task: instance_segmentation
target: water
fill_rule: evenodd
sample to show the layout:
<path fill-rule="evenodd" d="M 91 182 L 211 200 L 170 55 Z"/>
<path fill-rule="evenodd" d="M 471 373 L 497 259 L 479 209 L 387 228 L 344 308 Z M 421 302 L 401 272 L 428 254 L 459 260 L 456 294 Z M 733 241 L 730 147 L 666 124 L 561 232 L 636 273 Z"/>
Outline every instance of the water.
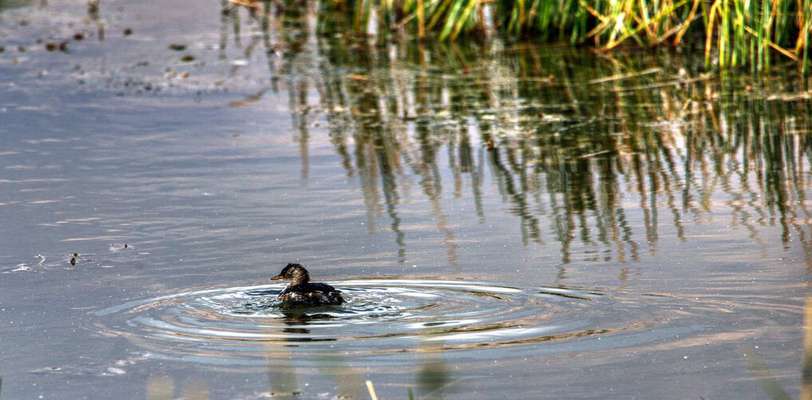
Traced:
<path fill-rule="evenodd" d="M 221 9 L 221 3 L 108 1 L 95 13 L 83 1 L 0 2 L 0 252 L 0 398 L 150 399 L 369 398 L 365 381 L 370 380 L 381 398 L 481 398 L 771 398 L 811 396 L 801 370 L 809 367 L 807 283 L 812 251 L 809 224 L 810 114 L 806 82 L 784 68 L 764 77 L 703 75 L 701 55 L 623 52 L 608 55 L 521 43 L 385 44 L 349 36 L 338 22 L 326 23 L 313 8 L 252 16 L 245 9 Z M 290 261 L 306 264 L 315 280 L 335 284 L 349 301 L 341 307 L 282 312 L 272 298 L 282 288 L 268 280 Z M 46 44 L 67 41 L 67 52 L 46 50 Z"/>
<path fill-rule="evenodd" d="M 629 329 L 622 321 L 604 321 L 608 327 L 596 328 L 609 306 L 617 303 L 592 301 L 601 294 L 556 288 L 527 292 L 515 288 L 447 281 L 411 280 L 360 280 L 339 282 L 348 302 L 343 307 L 327 307 L 292 310 L 281 309 L 273 298 L 281 290 L 264 286 L 201 290 L 135 302 L 99 311 L 100 324 L 119 316 L 123 320 L 110 330 L 111 336 L 132 335 L 157 342 L 150 347 L 154 353 L 171 359 L 188 360 L 214 365 L 254 365 L 265 368 L 269 345 L 300 347 L 307 352 L 333 354 L 337 345 L 357 358 L 374 355 L 401 353 L 404 349 L 421 343 L 435 351 L 481 347 L 499 347 L 585 336 Z M 321 365 L 321 359 L 312 364 Z"/>

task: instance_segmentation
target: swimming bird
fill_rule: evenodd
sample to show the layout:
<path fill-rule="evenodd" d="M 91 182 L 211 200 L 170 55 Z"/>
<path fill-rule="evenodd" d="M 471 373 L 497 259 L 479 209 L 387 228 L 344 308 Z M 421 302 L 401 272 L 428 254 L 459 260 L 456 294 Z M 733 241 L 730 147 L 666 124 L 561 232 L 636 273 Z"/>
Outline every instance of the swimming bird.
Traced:
<path fill-rule="evenodd" d="M 290 263 L 277 275 L 271 278 L 273 280 L 287 280 L 291 282 L 288 285 L 277 297 L 283 306 L 314 306 L 337 305 L 344 303 L 344 300 L 339 291 L 332 286 L 322 283 L 311 283 L 308 271 L 302 265 L 294 263 Z"/>

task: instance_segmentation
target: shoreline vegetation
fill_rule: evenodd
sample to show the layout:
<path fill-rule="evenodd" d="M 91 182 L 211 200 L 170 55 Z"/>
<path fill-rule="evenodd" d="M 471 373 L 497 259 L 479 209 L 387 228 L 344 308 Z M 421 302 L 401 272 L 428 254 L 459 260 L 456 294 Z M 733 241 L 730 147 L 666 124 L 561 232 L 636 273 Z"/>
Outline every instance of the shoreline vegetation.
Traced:
<path fill-rule="evenodd" d="M 340 30 L 370 35 L 382 41 L 409 37 L 447 41 L 466 39 L 483 40 L 496 36 L 511 40 L 526 39 L 557 43 L 565 42 L 578 46 L 591 46 L 600 51 L 608 51 L 625 46 L 648 48 L 665 46 L 677 48 L 689 47 L 703 50 L 705 57 L 705 67 L 709 69 L 727 69 L 744 68 L 753 72 L 763 71 L 780 62 L 795 64 L 806 74 L 809 70 L 809 42 L 812 25 L 812 0 L 563 0 L 553 1 L 531 0 L 317 0 L 319 32 L 327 34 Z M 308 0 L 227 0 L 232 3 L 260 10 L 276 10 L 307 5 Z"/>

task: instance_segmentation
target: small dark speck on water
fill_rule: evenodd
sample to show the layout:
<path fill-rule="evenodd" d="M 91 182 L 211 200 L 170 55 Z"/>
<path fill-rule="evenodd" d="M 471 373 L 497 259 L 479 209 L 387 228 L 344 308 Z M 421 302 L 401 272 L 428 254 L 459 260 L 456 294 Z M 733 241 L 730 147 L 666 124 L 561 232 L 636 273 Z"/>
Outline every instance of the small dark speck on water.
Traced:
<path fill-rule="evenodd" d="M 79 255 L 78 253 L 73 253 L 73 254 L 70 260 L 70 264 L 73 266 L 75 266 L 77 263 Z"/>
<path fill-rule="evenodd" d="M 84 39 L 84 34 L 80 32 L 78 32 L 73 35 L 73 39 L 77 41 L 80 41 Z"/>
<path fill-rule="evenodd" d="M 126 28 L 123 30 L 123 34 L 124 36 L 128 36 L 132 34 L 133 34 L 133 30 L 130 28 Z"/>
<path fill-rule="evenodd" d="M 0 47 L 0 53 L 3 53 L 5 51 L 5 47 L 1 46 Z"/>
<path fill-rule="evenodd" d="M 187 47 L 187 46 L 183 44 L 174 43 L 169 45 L 169 49 L 176 51 L 182 51 L 186 49 Z"/>
<path fill-rule="evenodd" d="M 20 52 L 25 52 L 26 50 L 27 49 L 23 46 L 21 45 L 17 47 L 17 50 Z"/>
<path fill-rule="evenodd" d="M 54 51 L 58 48 L 58 44 L 57 43 L 49 42 L 47 43 L 46 43 L 45 47 L 47 51 Z"/>
<path fill-rule="evenodd" d="M 183 62 L 191 62 L 195 60 L 195 57 L 192 55 L 187 54 L 183 56 L 182 55 L 181 60 Z"/>

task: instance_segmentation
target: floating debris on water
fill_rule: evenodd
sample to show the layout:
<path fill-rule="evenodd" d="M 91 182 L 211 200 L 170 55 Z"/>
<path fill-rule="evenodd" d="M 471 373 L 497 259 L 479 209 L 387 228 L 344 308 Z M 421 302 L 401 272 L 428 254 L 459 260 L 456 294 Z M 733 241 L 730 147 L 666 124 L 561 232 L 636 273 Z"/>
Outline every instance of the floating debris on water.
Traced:
<path fill-rule="evenodd" d="M 35 374 L 50 373 L 58 373 L 62 372 L 63 369 L 60 367 L 42 367 L 44 368 L 39 368 L 30 370 L 27 372 Z"/>
<path fill-rule="evenodd" d="M 133 30 L 130 28 L 125 28 L 123 31 L 123 35 L 126 36 L 132 35 L 133 34 Z"/>
<path fill-rule="evenodd" d="M 45 45 L 45 49 L 50 52 L 54 51 L 59 50 L 63 52 L 67 52 L 68 48 L 68 43 L 67 41 L 63 41 L 59 43 L 53 42 L 47 42 Z"/>
<path fill-rule="evenodd" d="M 91 363 L 83 365 L 50 366 L 28 370 L 28 372 L 34 374 L 49 374 L 71 376 L 118 376 L 126 374 L 128 372 L 117 363 L 116 366 L 109 366 L 99 365 L 95 363 Z M 127 365 L 135 364 L 133 362 Z"/>
<path fill-rule="evenodd" d="M 108 367 L 106 370 L 106 374 L 102 374 L 105 375 L 121 375 L 126 374 L 126 371 L 120 368 L 112 367 Z"/>
<path fill-rule="evenodd" d="M 17 264 L 14 269 L 4 272 L 5 273 L 18 272 L 22 272 L 31 271 L 31 269 L 27 264 L 23 263 L 19 264 Z"/>
<path fill-rule="evenodd" d="M 70 261 L 69 261 L 72 266 L 75 266 L 76 265 L 78 261 L 79 255 L 78 253 L 73 253 L 73 254 L 70 259 Z"/>
<path fill-rule="evenodd" d="M 181 56 L 181 61 L 184 62 L 191 62 L 195 60 L 195 57 L 192 55 L 188 54 Z"/>
<path fill-rule="evenodd" d="M 176 51 L 182 51 L 186 49 L 187 47 L 186 45 L 177 43 L 173 43 L 173 44 L 168 45 L 169 49 Z"/>
<path fill-rule="evenodd" d="M 84 34 L 80 32 L 78 32 L 73 35 L 73 39 L 77 41 L 82 41 L 84 38 Z"/>
<path fill-rule="evenodd" d="M 128 250 L 132 247 L 126 243 L 122 243 L 124 244 L 111 244 L 109 248 L 110 252 L 116 252 L 124 250 Z"/>

